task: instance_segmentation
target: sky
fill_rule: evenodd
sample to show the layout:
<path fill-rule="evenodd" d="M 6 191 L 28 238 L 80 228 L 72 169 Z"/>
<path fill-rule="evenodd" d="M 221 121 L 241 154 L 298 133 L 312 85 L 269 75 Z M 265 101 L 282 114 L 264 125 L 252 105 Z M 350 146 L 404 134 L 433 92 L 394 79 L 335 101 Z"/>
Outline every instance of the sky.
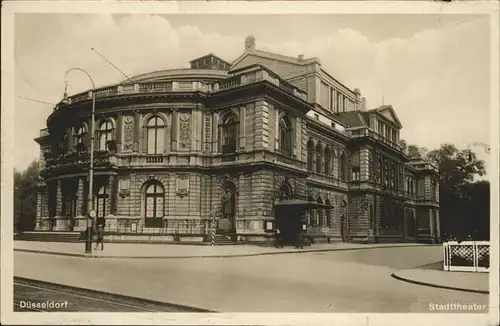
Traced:
<path fill-rule="evenodd" d="M 15 150 L 14 167 L 22 171 L 35 159 L 39 158 L 39 147 L 34 140 L 54 107 L 49 104 L 26 101 L 22 97 L 53 103 L 61 101 L 64 90 L 64 76 L 67 69 L 74 67 L 82 68 L 89 72 L 98 87 L 121 82 L 125 77 L 90 49 L 94 48 L 128 76 L 154 71 L 187 67 L 190 60 L 212 52 L 230 63 L 243 52 L 245 36 L 255 36 L 257 49 L 293 56 L 318 57 L 324 69 L 350 88 L 359 88 L 367 100 L 367 108 L 373 108 L 383 103 L 392 105 L 403 125 L 400 137 L 410 144 L 416 144 L 432 150 L 444 143 L 451 143 L 466 149 L 469 143 L 489 143 L 490 73 L 490 41 L 488 16 L 472 15 L 247 15 L 142 15 L 74 14 L 17 14 L 15 18 Z M 68 75 L 68 91 L 70 95 L 90 89 L 92 84 L 83 73 L 73 72 Z M 473 147 L 480 159 L 488 160 L 488 156 L 482 148 Z"/>

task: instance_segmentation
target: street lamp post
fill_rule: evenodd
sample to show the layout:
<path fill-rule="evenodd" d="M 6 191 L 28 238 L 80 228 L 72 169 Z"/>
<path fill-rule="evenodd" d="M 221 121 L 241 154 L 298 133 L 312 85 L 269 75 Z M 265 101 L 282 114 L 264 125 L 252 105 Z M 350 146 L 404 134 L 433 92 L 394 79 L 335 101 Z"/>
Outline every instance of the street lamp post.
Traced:
<path fill-rule="evenodd" d="M 95 212 L 93 209 L 93 194 L 94 162 L 94 145 L 95 123 L 95 102 L 96 96 L 95 92 L 96 88 L 93 80 L 89 73 L 84 70 L 80 68 L 71 68 L 66 71 L 64 79 L 67 86 L 67 78 L 68 74 L 72 71 L 78 71 L 82 72 L 87 75 L 90 80 L 92 84 L 92 108 L 91 115 L 90 138 L 90 151 L 89 174 L 88 200 L 87 205 L 87 215 L 86 222 L 87 236 L 85 244 L 85 253 L 92 253 L 92 225 L 94 221 L 95 216 Z M 68 103 L 67 91 L 65 89 L 64 98 L 64 102 Z"/>

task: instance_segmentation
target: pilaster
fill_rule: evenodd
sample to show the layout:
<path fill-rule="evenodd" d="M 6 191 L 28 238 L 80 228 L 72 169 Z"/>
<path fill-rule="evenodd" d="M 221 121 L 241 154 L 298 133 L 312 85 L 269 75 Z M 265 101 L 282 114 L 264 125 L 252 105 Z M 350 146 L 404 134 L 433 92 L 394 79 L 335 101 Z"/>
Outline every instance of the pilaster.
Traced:
<path fill-rule="evenodd" d="M 62 181 L 58 179 L 57 183 L 56 202 L 56 216 L 63 216 L 64 214 L 64 212 L 62 212 L 62 206 L 63 208 L 62 201 L 62 188 L 61 190 L 62 185 Z"/>
<path fill-rule="evenodd" d="M 177 110 L 173 110 L 172 115 L 172 121 L 171 126 L 172 124 L 171 131 L 171 149 L 174 153 L 178 151 L 178 136 L 179 138 L 178 131 L 178 112 Z"/>
<path fill-rule="evenodd" d="M 116 135 L 115 140 L 116 138 L 116 146 L 117 146 L 116 150 L 119 154 L 122 150 L 123 132 L 123 116 L 120 112 L 119 114 L 116 121 L 116 132 L 115 130 Z"/>
<path fill-rule="evenodd" d="M 245 105 L 240 107 L 239 118 L 239 129 L 240 127 L 239 136 L 239 144 L 240 148 L 245 148 L 246 136 L 246 109 Z"/>
<path fill-rule="evenodd" d="M 212 136 L 213 139 L 212 144 L 212 152 L 214 153 L 218 153 L 219 151 L 219 126 L 218 128 L 219 120 L 219 113 L 214 111 L 213 116 Z"/>
<path fill-rule="evenodd" d="M 255 147 L 258 149 L 269 149 L 269 109 L 267 101 L 258 101 L 255 108 Z"/>
<path fill-rule="evenodd" d="M 433 220 L 433 210 L 431 209 L 429 209 L 429 232 L 431 237 L 433 237 L 435 236 L 435 232 Z"/>
<path fill-rule="evenodd" d="M 79 178 L 78 181 L 77 195 L 77 199 L 76 216 L 82 216 L 86 214 L 84 204 L 85 206 L 85 200 L 84 187 L 85 179 L 83 178 Z"/>
<path fill-rule="evenodd" d="M 140 137 L 140 115 L 139 111 L 134 111 L 134 135 L 133 148 L 133 152 L 137 152 L 139 151 Z"/>

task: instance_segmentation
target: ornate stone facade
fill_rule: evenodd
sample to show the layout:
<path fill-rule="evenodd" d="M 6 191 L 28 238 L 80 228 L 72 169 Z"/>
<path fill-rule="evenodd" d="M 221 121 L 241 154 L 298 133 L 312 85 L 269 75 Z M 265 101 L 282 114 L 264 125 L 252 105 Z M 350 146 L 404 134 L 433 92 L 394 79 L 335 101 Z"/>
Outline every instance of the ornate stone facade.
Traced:
<path fill-rule="evenodd" d="M 73 96 L 70 104 L 60 103 L 49 117 L 47 126 L 38 139 L 43 159 L 40 165 L 42 182 L 38 196 L 37 230 L 85 230 L 88 194 L 92 191 L 94 209 L 105 218 L 107 233 L 115 240 L 131 238 L 168 241 L 207 241 L 212 218 L 218 220 L 218 232 L 234 235 L 235 240 L 247 242 L 271 241 L 273 231 L 266 228 L 275 218 L 275 203 L 294 198 L 326 204 L 333 209 L 312 211 L 307 214 L 307 235 L 314 241 L 439 241 L 439 206 L 437 174 L 431 164 L 407 158 L 398 142 L 401 125 L 392 107 L 388 106 L 367 110 L 358 90 L 351 91 L 324 73 L 317 61 L 284 57 L 255 50 L 255 39 L 250 39 L 243 55 L 232 63 L 230 72 L 222 68 L 231 65 L 214 56 L 203 56 L 203 62 L 192 61 L 193 68 L 141 75 L 134 78 L 134 84 L 107 87 L 105 92 L 97 89 L 96 152 L 94 189 L 88 189 L 88 160 L 91 92 Z M 341 97 L 354 103 L 338 110 Z M 308 76 L 311 69 L 317 69 L 315 77 Z M 282 79 L 291 73 L 295 76 L 287 80 Z M 101 148 L 102 143 L 117 145 Z"/>

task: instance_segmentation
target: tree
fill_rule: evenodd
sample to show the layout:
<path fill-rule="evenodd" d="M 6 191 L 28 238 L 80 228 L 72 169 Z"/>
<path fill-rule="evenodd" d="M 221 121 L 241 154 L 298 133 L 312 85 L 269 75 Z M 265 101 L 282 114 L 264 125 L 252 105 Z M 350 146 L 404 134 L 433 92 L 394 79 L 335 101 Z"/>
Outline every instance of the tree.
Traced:
<path fill-rule="evenodd" d="M 408 145 L 406 149 L 406 153 L 409 157 L 414 158 L 424 158 L 428 152 L 428 149 L 424 147 L 420 147 L 416 145 L 410 144 L 412 145 Z"/>
<path fill-rule="evenodd" d="M 38 161 L 33 161 L 24 172 L 14 171 L 14 230 L 21 231 L 27 231 L 34 230 L 36 218 L 37 192 L 38 172 Z"/>
<path fill-rule="evenodd" d="M 438 167 L 440 175 L 440 205 L 441 227 L 442 236 L 445 234 L 460 234 L 463 239 L 475 231 L 478 234 L 484 234 L 484 223 L 478 221 L 475 210 L 484 200 L 482 196 L 485 192 L 485 186 L 481 184 L 473 183 L 475 176 L 481 176 L 486 173 L 483 161 L 477 159 L 476 154 L 469 149 L 463 150 L 458 150 L 453 144 L 443 144 L 441 147 L 430 152 L 424 158 Z M 489 185 L 486 190 L 489 194 Z"/>
<path fill-rule="evenodd" d="M 464 221 L 463 230 L 472 235 L 475 240 L 489 240 L 490 224 L 490 183 L 487 181 L 479 181 L 464 185 L 465 197 L 465 213 L 467 217 Z"/>

